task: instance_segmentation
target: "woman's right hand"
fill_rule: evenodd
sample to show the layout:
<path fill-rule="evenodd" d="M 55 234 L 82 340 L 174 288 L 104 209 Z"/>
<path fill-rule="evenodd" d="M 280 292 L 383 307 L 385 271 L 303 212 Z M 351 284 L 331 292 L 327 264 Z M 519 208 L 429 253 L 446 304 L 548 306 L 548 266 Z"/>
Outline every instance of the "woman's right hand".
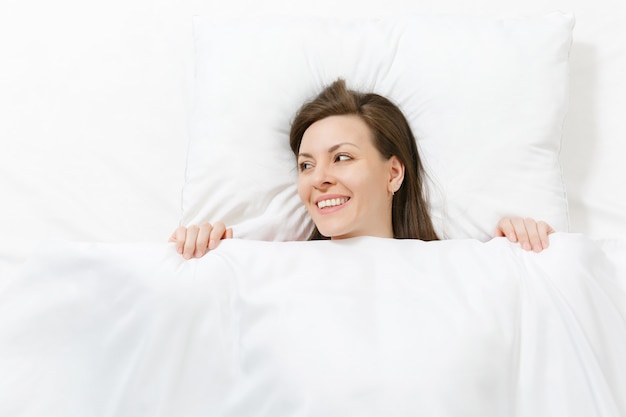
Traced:
<path fill-rule="evenodd" d="M 232 228 L 226 228 L 223 222 L 217 222 L 213 224 L 205 222 L 198 226 L 194 225 L 188 227 L 180 226 L 175 230 L 168 240 L 170 242 L 176 243 L 176 251 L 186 259 L 191 259 L 192 257 L 199 258 L 205 255 L 208 250 L 215 249 L 221 239 L 232 238 L 233 234 Z"/>

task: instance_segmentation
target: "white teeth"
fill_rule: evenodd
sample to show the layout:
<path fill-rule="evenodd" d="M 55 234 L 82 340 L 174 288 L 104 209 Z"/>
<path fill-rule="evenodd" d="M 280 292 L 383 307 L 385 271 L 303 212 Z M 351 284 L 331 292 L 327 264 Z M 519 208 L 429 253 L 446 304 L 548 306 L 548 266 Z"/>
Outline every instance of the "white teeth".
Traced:
<path fill-rule="evenodd" d="M 336 198 L 319 201 L 316 205 L 321 209 L 328 207 L 332 207 L 340 205 L 345 203 L 348 199 L 348 198 L 343 197 L 341 198 Z"/>

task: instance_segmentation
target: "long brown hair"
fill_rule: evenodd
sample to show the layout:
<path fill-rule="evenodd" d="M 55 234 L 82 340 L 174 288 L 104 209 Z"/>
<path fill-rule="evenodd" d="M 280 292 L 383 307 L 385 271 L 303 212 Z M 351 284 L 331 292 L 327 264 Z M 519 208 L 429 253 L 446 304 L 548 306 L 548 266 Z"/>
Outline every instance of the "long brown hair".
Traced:
<path fill-rule="evenodd" d="M 291 127 L 290 136 L 290 144 L 292 151 L 297 158 L 303 135 L 312 124 L 329 116 L 342 115 L 357 115 L 366 123 L 373 134 L 375 146 L 382 156 L 388 159 L 395 155 L 405 165 L 405 171 L 403 184 L 393 197 L 392 206 L 392 224 L 394 237 L 402 239 L 410 238 L 425 240 L 439 240 L 434 229 L 426 200 L 424 185 L 425 172 L 420 160 L 415 139 L 408 123 L 400 109 L 385 97 L 372 93 L 362 93 L 347 89 L 345 80 L 339 79 L 323 90 L 317 97 L 303 105 L 297 113 Z M 324 239 L 316 227 L 310 239 Z"/>

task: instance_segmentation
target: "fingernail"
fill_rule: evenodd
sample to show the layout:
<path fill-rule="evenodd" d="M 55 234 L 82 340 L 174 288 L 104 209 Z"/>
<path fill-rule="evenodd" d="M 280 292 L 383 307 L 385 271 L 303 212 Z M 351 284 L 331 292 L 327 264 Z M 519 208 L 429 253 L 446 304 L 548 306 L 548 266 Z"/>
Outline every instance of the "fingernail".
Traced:
<path fill-rule="evenodd" d="M 216 241 L 212 239 L 209 242 L 209 249 L 211 250 L 215 248 L 216 246 Z"/>
<path fill-rule="evenodd" d="M 525 241 L 522 245 L 523 249 L 527 250 L 531 250 L 532 249 L 530 243 L 526 242 Z"/>

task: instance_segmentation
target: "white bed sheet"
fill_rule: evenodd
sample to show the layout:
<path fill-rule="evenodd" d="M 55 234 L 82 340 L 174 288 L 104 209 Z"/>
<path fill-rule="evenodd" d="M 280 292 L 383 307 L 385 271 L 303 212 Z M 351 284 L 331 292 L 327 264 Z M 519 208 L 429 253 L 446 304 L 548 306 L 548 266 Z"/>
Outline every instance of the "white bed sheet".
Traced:
<path fill-rule="evenodd" d="M 626 416 L 626 255 L 626 240 L 593 241 L 581 235 L 553 234 L 550 248 L 540 254 L 528 253 L 502 238 L 483 243 L 471 240 L 428 242 L 362 238 L 340 241 L 282 243 L 229 240 L 200 260 L 183 261 L 170 244 L 92 244 L 51 241 L 41 246 L 20 277 L 0 297 L 0 415 L 39 416 L 341 416 L 575 416 Z"/>

